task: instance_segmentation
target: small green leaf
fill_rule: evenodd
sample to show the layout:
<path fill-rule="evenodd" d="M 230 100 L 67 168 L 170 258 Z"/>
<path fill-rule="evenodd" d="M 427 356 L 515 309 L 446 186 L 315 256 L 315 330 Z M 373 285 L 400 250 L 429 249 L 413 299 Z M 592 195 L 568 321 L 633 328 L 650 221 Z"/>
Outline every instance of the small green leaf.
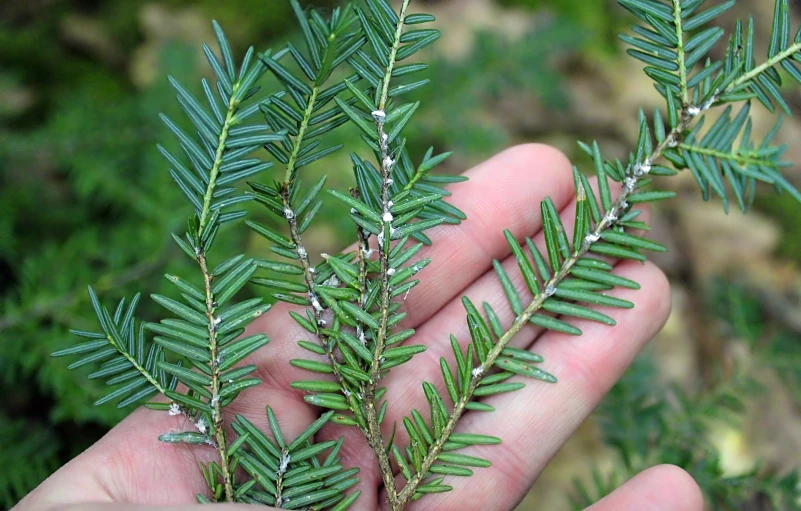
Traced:
<path fill-rule="evenodd" d="M 477 457 L 454 453 L 448 452 L 442 452 L 437 457 L 437 459 L 446 463 L 474 467 L 487 468 L 492 465 L 490 461 Z"/>
<path fill-rule="evenodd" d="M 533 315 L 529 321 L 531 323 L 546 329 L 577 336 L 582 334 L 581 330 L 565 322 L 553 317 L 541 315 Z"/>
<path fill-rule="evenodd" d="M 305 430 L 291 443 L 287 449 L 289 453 L 292 453 L 298 449 L 327 423 L 334 413 L 333 411 L 324 414 L 313 423 Z"/>
<path fill-rule="evenodd" d="M 449 440 L 452 442 L 465 445 L 496 445 L 501 443 L 501 439 L 493 436 L 476 434 L 454 433 L 450 435 Z"/>
<path fill-rule="evenodd" d="M 633 281 L 608 272 L 594 269 L 574 268 L 572 274 L 576 277 L 591 281 L 638 290 L 642 287 L 639 284 Z"/>
<path fill-rule="evenodd" d="M 323 374 L 328 374 L 333 373 L 332 367 L 328 364 L 320 362 L 308 360 L 298 359 L 290 360 L 290 364 L 296 367 L 310 371 Z"/>
<path fill-rule="evenodd" d="M 437 464 L 433 464 L 430 468 L 429 471 L 434 474 L 450 475 L 467 477 L 473 475 L 473 471 L 465 468 L 454 466 Z"/>
<path fill-rule="evenodd" d="M 158 437 L 159 441 L 167 443 L 206 444 L 209 439 L 206 435 L 195 432 L 182 432 L 180 433 L 171 433 L 163 434 Z"/>
<path fill-rule="evenodd" d="M 628 301 L 605 295 L 588 291 L 558 288 L 555 294 L 557 297 L 569 300 L 597 305 L 630 309 L 634 307 L 633 303 Z"/>
<path fill-rule="evenodd" d="M 578 305 L 562 302 L 552 299 L 548 299 L 543 304 L 543 309 L 549 312 L 591 320 L 612 326 L 614 326 L 616 323 L 613 319 L 599 312 Z"/>
<path fill-rule="evenodd" d="M 373 329 L 378 329 L 379 326 L 376 320 L 368 313 L 359 307 L 349 302 L 338 302 L 341 307 L 349 314 L 361 322 Z"/>
<path fill-rule="evenodd" d="M 526 387 L 524 383 L 501 383 L 497 384 L 478 387 L 474 392 L 474 396 L 487 396 L 502 393 L 512 392 Z"/>
<path fill-rule="evenodd" d="M 538 368 L 518 360 L 503 358 L 497 358 L 495 365 L 502 369 L 512 372 L 519 375 L 528 377 L 551 383 L 556 383 L 556 378 L 550 374 Z M 515 384 L 506 384 L 510 386 Z"/>
<path fill-rule="evenodd" d="M 602 234 L 603 239 L 612 243 L 623 245 L 627 245 L 631 247 L 659 252 L 665 252 L 667 249 L 663 245 L 649 240 L 626 233 L 613 231 L 607 231 Z"/>

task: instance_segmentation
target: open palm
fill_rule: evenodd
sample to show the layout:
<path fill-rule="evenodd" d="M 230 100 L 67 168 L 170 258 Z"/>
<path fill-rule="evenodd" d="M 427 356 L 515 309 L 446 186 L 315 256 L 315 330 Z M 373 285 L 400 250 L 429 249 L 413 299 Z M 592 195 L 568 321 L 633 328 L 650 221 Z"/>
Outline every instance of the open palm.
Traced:
<path fill-rule="evenodd" d="M 536 352 L 545 358 L 545 369 L 560 378 L 557 385 L 529 381 L 527 387 L 511 395 L 495 395 L 485 400 L 497 409 L 496 413 L 467 412 L 456 431 L 493 434 L 504 439 L 500 446 L 473 446 L 473 453 L 493 462 L 471 478 L 448 478 L 453 492 L 426 497 L 410 505 L 409 509 L 464 510 L 510 510 L 521 500 L 545 466 L 625 370 L 642 346 L 661 328 L 670 310 L 669 287 L 664 275 L 652 264 L 621 262 L 616 272 L 643 285 L 641 290 L 619 289 L 619 296 L 636 304 L 635 310 L 604 310 L 619 323 L 613 328 L 582 320 L 576 323 L 585 333 L 579 338 L 527 326 L 510 344 L 527 350 L 536 344 Z M 545 146 L 530 145 L 511 149 L 467 172 L 471 180 L 451 186 L 451 202 L 469 216 L 459 227 L 444 226 L 428 232 L 435 244 L 423 250 L 433 260 L 406 305 L 405 327 L 417 329 L 416 342 L 429 348 L 404 370 L 392 371 L 384 381 L 390 406 L 383 424 L 390 428 L 412 408 L 427 409 L 420 382 L 440 382 L 440 357 L 452 357 L 449 333 L 464 343 L 470 339 L 460 298 L 465 294 L 477 303 L 488 302 L 499 311 L 506 311 L 505 297 L 490 264 L 496 258 L 510 268 L 516 266 L 502 232 L 506 227 L 519 238 L 527 236 L 542 242 L 539 201 L 550 195 L 568 229 L 574 217 L 573 179 L 569 162 L 558 152 Z M 163 432 L 188 430 L 184 418 L 139 408 L 97 443 L 52 476 L 14 508 L 18 511 L 100 509 L 131 510 L 154 505 L 162 509 L 190 509 L 196 494 L 206 489 L 198 464 L 218 457 L 212 447 L 163 444 L 156 439 Z M 304 402 L 302 392 L 290 388 L 289 383 L 306 377 L 301 370 L 288 364 L 290 359 L 308 357 L 294 342 L 307 335 L 287 314 L 289 306 L 279 305 L 249 328 L 266 333 L 272 341 L 247 362 L 256 365 L 263 384 L 245 391 L 225 412 L 242 414 L 264 430 L 268 430 L 265 406 L 273 407 L 287 439 L 297 435 L 319 416 L 319 410 Z M 698 488 L 686 472 L 664 465 L 643 473 L 591 509 L 595 511 L 620 509 L 698 511 L 704 508 Z M 375 456 L 358 429 L 330 424 L 318 433 L 318 439 L 346 438 L 341 454 L 344 467 L 361 467 L 359 488 L 361 496 L 351 510 L 387 509 Z M 401 427 L 395 441 L 406 444 Z M 522 277 L 515 283 L 524 294 Z M 505 324 L 514 320 L 508 310 Z"/>

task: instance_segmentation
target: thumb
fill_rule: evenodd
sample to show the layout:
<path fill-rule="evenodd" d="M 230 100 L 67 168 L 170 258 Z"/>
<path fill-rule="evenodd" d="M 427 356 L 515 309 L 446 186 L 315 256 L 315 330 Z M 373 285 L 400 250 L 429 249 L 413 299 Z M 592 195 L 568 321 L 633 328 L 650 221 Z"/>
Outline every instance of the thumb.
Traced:
<path fill-rule="evenodd" d="M 699 487 L 688 473 L 678 467 L 670 465 L 661 465 L 644 471 L 628 481 L 621 487 L 585 511 L 618 511 L 622 509 L 636 509 L 640 511 L 703 511 L 704 507 L 703 498 Z"/>

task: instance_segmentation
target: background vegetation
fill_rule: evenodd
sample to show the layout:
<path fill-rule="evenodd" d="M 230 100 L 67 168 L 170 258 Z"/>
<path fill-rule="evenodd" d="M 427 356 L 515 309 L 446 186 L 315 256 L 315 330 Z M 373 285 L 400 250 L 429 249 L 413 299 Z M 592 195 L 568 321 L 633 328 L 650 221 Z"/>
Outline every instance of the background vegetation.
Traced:
<path fill-rule="evenodd" d="M 179 229 L 187 213 L 154 144 L 168 138 L 156 114 L 175 108 L 167 72 L 186 84 L 207 73 L 198 43 L 212 40 L 210 18 L 220 20 L 238 50 L 255 43 L 258 48 L 292 37 L 288 3 L 278 0 L 132 2 L 125 0 L 35 0 L 0 3 L 0 347 L 0 467 L 0 505 L 10 506 L 48 474 L 92 443 L 129 411 L 90 405 L 103 391 L 48 354 L 70 342 L 67 328 L 85 328 L 91 319 L 84 287 L 89 283 L 110 298 L 130 293 L 133 286 L 163 293 L 163 274 L 182 271 L 168 233 Z M 592 502 L 643 466 L 669 461 L 689 469 L 703 486 L 713 509 L 798 509 L 800 489 L 793 470 L 801 464 L 801 210 L 788 198 L 763 195 L 755 214 L 745 217 L 702 202 L 689 175 L 668 182 L 682 194 L 655 214 L 654 236 L 672 250 L 657 263 L 672 277 L 675 313 L 667 327 L 591 419 L 559 455 L 521 509 L 568 509 Z M 583 164 L 574 141 L 594 139 L 621 155 L 636 137 L 636 109 L 656 106 L 660 100 L 633 59 L 626 58 L 615 38 L 630 20 L 610 0 L 428 0 L 445 33 L 429 75 L 438 86 L 424 89 L 425 113 L 409 138 L 439 151 L 455 151 L 448 167 L 456 173 L 514 143 L 536 141 L 554 144 Z M 330 221 L 311 236 L 311 254 L 340 248 L 350 241 L 349 221 L 325 215 Z M 233 245 L 220 250 L 258 252 L 260 241 L 242 228 L 219 240 Z M 770 25 L 772 1 L 740 0 L 736 14 L 754 12 L 759 23 Z M 790 119 L 782 136 L 792 144 L 787 159 L 801 164 L 801 125 Z M 342 172 L 328 171 L 334 179 L 350 180 L 346 153 L 341 154 Z M 140 311 L 149 320 L 157 310 L 145 300 Z M 795 91 L 791 106 L 799 111 L 801 95 Z M 801 171 L 792 171 L 793 184 L 801 185 Z M 345 130 L 336 137 L 357 137 Z"/>

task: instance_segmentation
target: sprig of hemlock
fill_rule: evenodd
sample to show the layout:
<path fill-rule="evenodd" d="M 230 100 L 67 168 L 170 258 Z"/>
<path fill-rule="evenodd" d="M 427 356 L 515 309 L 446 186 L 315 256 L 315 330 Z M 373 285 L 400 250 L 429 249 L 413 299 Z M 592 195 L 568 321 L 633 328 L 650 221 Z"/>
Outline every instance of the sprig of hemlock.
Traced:
<path fill-rule="evenodd" d="M 455 366 L 442 358 L 443 386 L 451 405 L 433 383 L 422 384 L 429 404 L 429 420 L 415 409 L 402 423 L 412 443 L 404 448 L 383 438 L 380 427 L 388 407 L 379 381 L 388 371 L 409 361 L 425 347 L 402 344 L 416 332 L 394 328 L 404 317 L 398 297 L 407 295 L 419 281 L 413 279 L 430 261 L 415 259 L 423 244 L 431 243 L 426 230 L 464 220 L 463 213 L 446 202 L 445 184 L 462 179 L 432 175 L 431 171 L 449 156 L 428 152 L 418 166 L 413 164 L 402 135 L 420 103 L 400 104 L 399 96 L 425 85 L 428 80 L 407 79 L 426 69 L 423 63 L 400 63 L 440 38 L 437 30 L 415 27 L 434 20 L 432 15 L 407 13 L 412 0 L 404 0 L 398 13 L 384 0 L 365 0 L 365 7 L 336 8 L 327 20 L 314 9 L 305 14 L 296 0 L 290 0 L 304 34 L 305 52 L 290 44 L 276 53 L 249 50 L 237 74 L 229 45 L 215 23 L 222 60 L 204 48 L 216 76 L 216 94 L 204 80 L 205 106 L 174 81 L 181 103 L 198 133 L 192 138 L 169 119 L 164 120 L 180 141 L 190 166 L 161 149 L 173 167 L 172 174 L 196 211 L 185 237 L 175 241 L 200 266 L 204 284 L 199 287 L 177 277 L 169 277 L 182 293 L 183 302 L 160 296 L 153 297 L 179 318 L 145 326 L 157 334 L 147 356 L 142 327 L 136 337 L 132 306 L 120 305 L 113 316 L 92 297 L 103 333 L 78 333 L 92 340 L 57 354 L 84 354 L 79 364 L 106 360 L 97 377 L 112 377 L 111 384 L 128 382 L 111 394 L 127 403 L 159 391 L 173 401 L 152 406 L 191 418 L 197 431 L 164 435 L 163 441 L 214 444 L 221 458 L 203 469 L 215 500 L 269 503 L 284 508 L 333 506 L 344 510 L 356 497 L 345 494 L 351 475 L 330 476 L 348 481 L 343 487 L 326 478 L 335 471 L 337 455 L 321 465 L 315 454 L 341 444 L 310 444 L 310 437 L 327 422 L 358 426 L 375 452 L 393 511 L 426 494 L 449 491 L 443 476 L 468 476 L 490 461 L 454 452 L 471 445 L 499 443 L 499 437 L 453 433 L 465 410 L 493 411 L 479 398 L 522 388 L 515 375 L 552 383 L 556 378 L 540 368 L 541 356 L 507 346 L 529 322 L 546 330 L 581 335 L 568 318 L 582 318 L 614 326 L 614 320 L 590 306 L 632 308 L 633 304 L 606 294 L 616 287 L 640 288 L 637 283 L 618 276 L 602 257 L 645 261 L 644 250 L 663 251 L 664 247 L 629 231 L 646 229 L 636 205 L 671 198 L 672 192 L 645 189 L 653 176 L 667 176 L 686 168 L 692 172 L 706 199 L 714 191 L 728 208 L 727 182 L 741 209 L 748 210 L 758 180 L 801 197 L 781 174 L 783 148 L 771 146 L 778 127 L 757 146 L 751 138 L 750 101 L 755 98 L 768 108 L 788 108 L 780 93 L 779 65 L 792 79 L 801 83 L 801 31 L 791 44 L 788 0 L 778 0 L 767 61 L 757 65 L 753 48 L 753 19 L 746 30 L 738 22 L 723 60 L 712 62 L 707 55 L 724 35 L 722 29 L 702 28 L 734 3 L 729 1 L 702 11 L 704 0 L 620 0 L 645 26 L 624 37 L 667 102 L 667 116 L 656 110 L 650 122 L 641 111 L 638 146 L 626 161 L 605 159 L 597 143 L 581 145 L 594 161 L 598 192 L 576 169 L 576 223 L 570 238 L 551 199 L 541 203 L 545 242 L 544 252 L 529 238 L 523 243 L 505 233 L 527 287 L 523 296 L 499 262 L 493 263 L 515 319 L 506 326 L 487 302 L 482 311 L 464 297 L 471 339 L 466 352 L 452 336 Z M 232 426 L 239 437 L 228 445 L 220 409 L 258 380 L 248 376 L 256 367 L 232 367 L 268 341 L 263 334 L 240 338 L 247 323 L 270 308 L 258 299 L 225 305 L 248 280 L 274 290 L 275 299 L 307 307 L 306 315 L 290 313 L 319 343 L 299 342 L 300 346 L 328 360 L 292 360 L 293 365 L 337 379 L 293 382 L 309 403 L 332 409 L 287 447 L 272 411 L 268 409 L 273 441 L 240 417 Z M 326 257 L 314 268 L 301 238 L 320 207 L 325 177 L 303 193 L 299 170 L 341 148 L 318 149 L 321 136 L 350 121 L 359 128 L 376 162 L 352 154 L 357 186 L 350 194 L 330 192 L 348 208 L 359 233 L 358 252 Z M 254 230 L 273 244 L 271 251 L 290 262 L 234 257 L 211 269 L 206 258 L 220 225 L 244 214 L 221 210 L 253 198 L 286 223 L 290 235 L 251 221 Z M 253 192 L 243 196 L 221 186 L 258 174 L 271 164 L 246 157 L 262 145 L 285 167 L 284 179 L 272 186 L 250 181 Z M 256 93 L 255 80 L 269 68 L 285 89 L 247 107 L 241 105 Z M 711 108 L 745 102 L 735 115 L 732 105 L 704 130 Z M 396 488 L 390 453 L 407 482 L 403 488 Z M 167 360 L 164 349 L 191 363 L 193 370 Z M 240 125 L 260 109 L 267 123 Z M 239 465 L 254 479 L 240 483 L 234 473 Z M 258 267 L 273 271 L 278 278 L 253 277 Z M 347 63 L 356 73 L 343 78 L 339 70 Z M 613 199 L 611 181 L 619 183 L 622 191 Z M 178 381 L 189 391 L 175 392 Z"/>
<path fill-rule="evenodd" d="M 244 390 L 262 382 L 251 375 L 257 368 L 252 365 L 241 366 L 240 362 L 269 341 L 263 334 L 241 337 L 249 323 L 271 308 L 258 298 L 234 304 L 233 297 L 249 281 L 259 266 L 254 260 L 238 254 L 211 268 L 207 258 L 221 225 L 243 217 L 245 211 L 227 211 L 253 197 L 239 194 L 233 184 L 269 169 L 273 164 L 249 156 L 263 145 L 287 140 L 287 132 L 250 121 L 265 102 L 252 100 L 260 88 L 255 84 L 268 68 L 250 48 L 238 70 L 223 31 L 214 23 L 220 50 L 220 58 L 204 45 L 204 51 L 217 79 L 214 88 L 203 79 L 204 103 L 170 77 L 179 101 L 197 133 L 192 137 L 165 115 L 162 119 L 177 137 L 189 166 L 159 145 L 172 168 L 170 173 L 195 210 L 184 237 L 173 237 L 186 254 L 198 263 L 203 278 L 201 287 L 178 276 L 166 275 L 180 292 L 184 302 L 154 294 L 153 299 L 178 317 L 140 326 L 136 335 L 134 315 L 138 294 L 127 308 L 123 299 L 112 316 L 100 303 L 90 288 L 90 296 L 103 333 L 74 332 L 92 340 L 58 352 L 53 355 L 83 355 L 71 368 L 104 360 L 103 366 L 89 377 L 108 377 L 110 385 L 123 384 L 96 403 L 122 398 L 118 406 L 126 406 L 159 392 L 170 400 L 147 406 L 188 418 L 194 430 L 161 435 L 160 440 L 170 443 L 209 444 L 219 452 L 219 461 L 201 466 L 214 501 L 246 502 L 267 501 L 253 471 L 270 460 L 258 457 L 264 440 L 255 433 L 234 428 L 240 435 L 233 443 L 227 438 L 222 410 Z M 335 443 L 312 444 L 308 430 L 286 451 L 295 457 L 294 463 L 284 466 L 288 479 L 279 485 L 284 494 L 271 497 L 274 504 L 291 509 L 323 500 L 333 506 L 356 497 L 343 494 L 354 482 L 339 464 L 335 449 L 325 469 L 292 480 L 293 472 L 306 472 L 317 463 L 308 458 L 331 448 Z M 251 468 L 252 481 L 238 482 L 234 469 L 241 463 Z M 150 345 L 145 338 L 145 329 L 157 334 Z M 342 477 L 337 483 L 327 484 L 323 477 Z M 254 462 L 243 461 L 243 456 L 258 456 Z M 277 428 L 277 421 L 269 409 L 270 422 Z M 183 367 L 182 361 L 188 361 L 192 368 Z M 266 101 L 281 99 L 276 94 Z M 240 418 L 238 423 L 241 427 L 247 419 Z M 177 390 L 180 382 L 186 390 Z M 200 502 L 209 500 L 199 495 Z"/>
<path fill-rule="evenodd" d="M 286 168 L 283 181 L 271 187 L 251 182 L 254 197 L 288 225 L 289 238 L 267 226 L 253 222 L 247 223 L 259 234 L 275 244 L 270 250 L 292 262 L 260 261 L 259 265 L 279 275 L 269 278 L 254 278 L 253 283 L 274 289 L 273 297 L 281 301 L 310 307 L 306 318 L 295 316 L 299 324 L 316 335 L 321 353 L 327 355 L 340 382 L 343 378 L 336 369 L 334 348 L 323 328 L 326 322 L 323 316 L 327 307 L 321 294 L 335 274 L 327 262 L 314 267 L 301 237 L 310 225 L 323 203 L 318 197 L 326 182 L 326 175 L 301 196 L 302 183 L 297 177 L 302 168 L 341 149 L 340 145 L 316 151 L 323 135 L 346 123 L 349 118 L 332 101 L 347 88 L 349 81 L 358 81 L 358 74 L 344 79 L 335 73 L 365 44 L 366 38 L 355 28 L 356 17 L 350 5 L 344 9 L 335 9 L 328 23 L 316 10 L 306 15 L 296 0 L 289 0 L 304 34 L 305 53 L 291 45 L 274 56 L 264 55 L 262 59 L 279 80 L 294 102 L 294 106 L 279 98 L 265 103 L 262 110 L 268 123 L 273 127 L 287 129 L 289 136 L 283 144 L 267 144 L 268 151 Z M 301 70 L 303 76 L 299 76 L 288 67 L 292 64 Z M 291 55 L 292 63 L 281 63 L 281 56 Z M 293 279 L 302 275 L 302 285 Z"/>

